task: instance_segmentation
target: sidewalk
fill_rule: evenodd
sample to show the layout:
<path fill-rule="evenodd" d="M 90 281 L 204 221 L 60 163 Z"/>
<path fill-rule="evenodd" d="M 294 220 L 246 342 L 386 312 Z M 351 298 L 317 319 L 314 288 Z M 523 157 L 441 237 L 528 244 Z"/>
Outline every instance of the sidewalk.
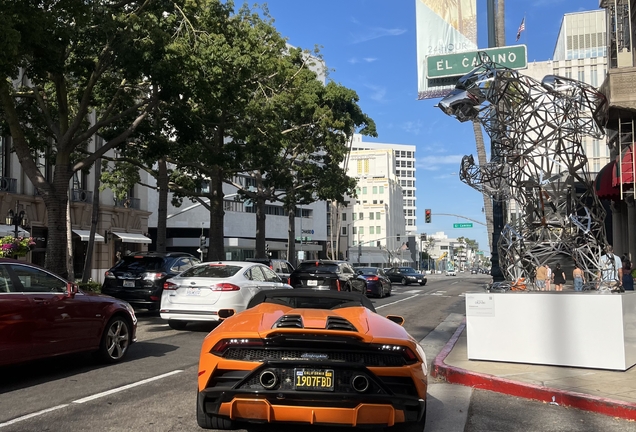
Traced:
<path fill-rule="evenodd" d="M 431 366 L 431 376 L 447 382 L 545 402 L 595 412 L 626 419 L 636 420 L 636 366 L 624 372 L 580 368 L 467 360 L 467 340 L 464 321 L 457 329 L 454 334 L 436 358 Z"/>

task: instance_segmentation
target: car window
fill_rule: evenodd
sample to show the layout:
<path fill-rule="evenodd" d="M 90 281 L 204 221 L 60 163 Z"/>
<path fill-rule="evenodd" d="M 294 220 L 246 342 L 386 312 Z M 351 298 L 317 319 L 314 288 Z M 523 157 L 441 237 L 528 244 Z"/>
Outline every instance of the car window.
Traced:
<path fill-rule="evenodd" d="M 116 271 L 137 272 L 160 272 L 163 268 L 164 258 L 158 257 L 136 256 L 124 256 L 112 269 Z"/>
<path fill-rule="evenodd" d="M 198 277 L 221 278 L 226 278 L 234 276 L 239 271 L 243 268 L 242 266 L 218 264 L 209 264 L 207 265 L 202 265 L 194 266 L 180 274 L 181 277 Z"/>
<path fill-rule="evenodd" d="M 284 261 L 282 262 L 280 262 L 281 270 L 282 273 L 290 273 L 294 270 L 293 268 L 288 262 Z"/>
<path fill-rule="evenodd" d="M 8 272 L 6 266 L 0 266 L 0 292 L 10 292 L 14 291 L 12 281 Z"/>
<path fill-rule="evenodd" d="M 185 257 L 186 258 L 181 258 L 177 259 L 171 268 L 172 271 L 179 272 L 186 270 L 192 266 L 191 260 L 189 258 Z"/>
<path fill-rule="evenodd" d="M 251 280 L 263 282 L 267 280 L 266 279 L 263 273 L 262 268 L 261 266 L 255 266 L 248 269 L 245 274 L 246 278 L 250 279 Z"/>
<path fill-rule="evenodd" d="M 27 293 L 39 293 L 44 292 L 65 293 L 67 288 L 67 282 L 46 272 L 36 268 L 19 265 L 12 265 L 11 268 L 20 281 L 22 286 L 19 291 Z"/>
<path fill-rule="evenodd" d="M 343 273 L 351 274 L 354 273 L 351 267 L 346 264 L 342 264 L 341 268 L 342 268 Z"/>
<path fill-rule="evenodd" d="M 337 264 L 329 264 L 310 262 L 301 263 L 297 269 L 297 270 L 302 271 L 311 271 L 333 273 L 337 272 L 338 268 Z"/>
<path fill-rule="evenodd" d="M 271 282 L 281 282 L 280 278 L 275 272 L 268 268 L 261 268 L 262 271 L 264 275 L 266 281 Z"/>
<path fill-rule="evenodd" d="M 381 276 L 386 276 L 386 275 L 383 269 L 377 269 L 377 274 Z"/>

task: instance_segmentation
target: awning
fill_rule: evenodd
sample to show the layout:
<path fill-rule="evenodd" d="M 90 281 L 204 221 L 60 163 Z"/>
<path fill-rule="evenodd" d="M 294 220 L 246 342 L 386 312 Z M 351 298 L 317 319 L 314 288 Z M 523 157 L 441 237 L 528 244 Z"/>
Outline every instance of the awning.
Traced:
<path fill-rule="evenodd" d="M 6 225 L 2 224 L 4 225 L 0 225 L 0 237 L 10 236 L 14 236 L 15 234 L 15 227 L 12 225 Z M 30 233 L 19 227 L 18 230 L 18 235 L 24 237 L 30 236 Z"/>
<path fill-rule="evenodd" d="M 90 232 L 89 230 L 85 230 L 73 229 L 73 233 L 77 234 L 81 239 L 81 241 L 89 241 L 90 236 Z M 95 242 L 105 242 L 105 238 L 101 235 L 97 233 L 95 233 L 95 237 L 94 238 Z"/>
<path fill-rule="evenodd" d="M 138 243 L 145 244 L 152 243 L 151 239 L 141 234 L 129 233 L 115 232 L 111 232 L 118 237 L 124 242 L 131 243 Z"/>
<path fill-rule="evenodd" d="M 613 171 L 612 186 L 619 187 L 621 180 L 621 170 L 622 172 L 622 181 L 623 185 L 630 185 L 634 183 L 634 164 L 633 157 L 632 146 L 628 146 L 623 156 L 622 157 L 622 161 L 620 165 L 615 162 Z"/>
<path fill-rule="evenodd" d="M 619 192 L 618 188 L 613 187 L 614 169 L 617 161 L 611 161 L 600 170 L 597 175 L 595 181 L 595 191 L 598 197 L 604 199 L 619 199 Z"/>
<path fill-rule="evenodd" d="M 383 255 L 385 254 L 377 253 L 362 253 L 359 260 L 360 263 L 370 264 L 375 263 L 388 263 L 387 258 Z M 357 257 L 354 253 L 354 260 L 357 261 Z"/>

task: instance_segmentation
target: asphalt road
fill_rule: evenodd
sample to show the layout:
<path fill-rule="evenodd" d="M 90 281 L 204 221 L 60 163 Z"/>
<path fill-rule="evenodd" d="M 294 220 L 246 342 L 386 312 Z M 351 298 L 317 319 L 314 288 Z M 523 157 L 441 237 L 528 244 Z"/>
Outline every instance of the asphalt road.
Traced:
<path fill-rule="evenodd" d="M 0 372 L 0 432 L 19 431 L 89 431 L 93 432 L 112 431 L 198 431 L 195 416 L 197 364 L 201 342 L 213 325 L 191 325 L 184 331 L 171 330 L 159 317 L 139 311 L 138 342 L 131 347 L 127 360 L 120 364 L 107 366 L 95 362 L 90 355 L 71 356 L 4 368 Z M 634 423 L 605 416 L 437 382 L 431 378 L 426 432 L 455 431 L 477 432 L 506 431 L 634 431 Z M 374 301 L 378 313 L 402 315 L 405 319 L 405 328 L 418 340 L 423 340 L 450 317 L 464 315 L 464 292 L 481 290 L 488 276 L 458 273 L 458 277 L 432 276 L 425 287 L 394 285 L 394 296 Z M 338 431 L 333 428 L 306 428 L 315 431 Z M 436 353 L 427 352 L 430 362 Z M 292 427 L 285 430 L 296 431 L 299 427 Z"/>

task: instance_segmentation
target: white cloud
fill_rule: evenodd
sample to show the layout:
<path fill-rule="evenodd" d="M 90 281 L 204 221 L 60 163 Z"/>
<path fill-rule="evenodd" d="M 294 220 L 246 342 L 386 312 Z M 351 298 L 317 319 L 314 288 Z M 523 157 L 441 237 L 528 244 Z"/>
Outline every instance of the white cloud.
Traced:
<path fill-rule="evenodd" d="M 385 87 L 372 85 L 367 85 L 365 86 L 373 91 L 369 97 L 373 100 L 377 102 L 383 102 L 385 101 L 386 89 Z"/>
<path fill-rule="evenodd" d="M 459 169 L 460 164 L 462 159 L 464 155 L 429 155 L 421 158 L 417 158 L 416 164 L 416 168 L 420 168 L 426 170 L 435 171 L 441 169 L 445 165 L 454 165 L 453 169 Z"/>
<path fill-rule="evenodd" d="M 368 64 L 369 63 L 373 62 L 379 59 L 375 58 L 372 58 L 366 57 L 368 58 L 364 58 L 364 62 L 365 60 Z"/>
<path fill-rule="evenodd" d="M 418 121 L 408 121 L 403 123 L 402 126 L 403 130 L 407 132 L 415 135 L 419 135 L 423 127 L 423 124 L 421 120 L 416 120 Z"/>
<path fill-rule="evenodd" d="M 356 44 L 368 41 L 387 36 L 398 36 L 403 34 L 408 30 L 397 28 L 392 29 L 380 28 L 371 28 L 365 33 L 360 33 L 352 35 L 352 43 Z"/>
<path fill-rule="evenodd" d="M 348 60 L 348 61 L 350 64 L 354 64 L 359 63 L 359 60 L 355 57 L 353 57 Z"/>

